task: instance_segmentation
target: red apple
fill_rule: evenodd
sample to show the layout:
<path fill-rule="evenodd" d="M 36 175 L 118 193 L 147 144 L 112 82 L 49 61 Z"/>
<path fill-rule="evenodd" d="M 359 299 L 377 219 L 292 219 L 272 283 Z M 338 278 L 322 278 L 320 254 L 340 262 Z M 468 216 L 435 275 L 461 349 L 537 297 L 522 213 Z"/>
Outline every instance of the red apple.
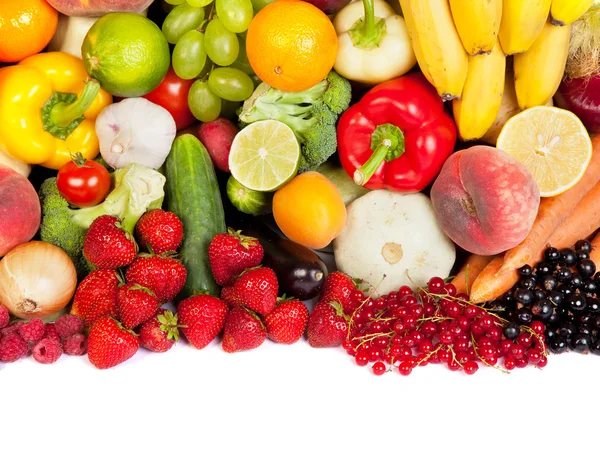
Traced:
<path fill-rule="evenodd" d="M 454 153 L 445 163 L 431 190 L 431 199 L 439 224 L 444 231 L 455 243 L 469 252 L 481 255 L 494 255 L 512 248 L 524 240 L 531 229 L 537 214 L 540 201 L 539 189 L 531 174 L 524 165 L 504 152 L 493 147 L 475 146 L 468 149 Z"/>
<path fill-rule="evenodd" d="M 326 14 L 328 15 L 337 13 L 340 10 L 345 6 L 350 3 L 351 0 L 304 0 L 310 3 L 322 10 Z"/>
<path fill-rule="evenodd" d="M 68 16 L 101 16 L 111 12 L 140 12 L 149 7 L 153 0 L 48 0 L 48 3 L 60 12 Z"/>

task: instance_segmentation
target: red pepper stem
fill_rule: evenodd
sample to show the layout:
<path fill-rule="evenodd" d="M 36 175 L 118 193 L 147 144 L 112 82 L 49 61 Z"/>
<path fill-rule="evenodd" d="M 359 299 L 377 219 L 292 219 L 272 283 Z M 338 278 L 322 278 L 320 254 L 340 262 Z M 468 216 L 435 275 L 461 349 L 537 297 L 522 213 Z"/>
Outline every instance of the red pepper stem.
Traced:
<path fill-rule="evenodd" d="M 59 127 L 67 127 L 75 120 L 80 117 L 89 109 L 100 90 L 100 84 L 95 80 L 89 80 L 86 84 L 82 93 L 76 101 L 70 104 L 62 103 L 55 104 L 50 113 L 50 119 L 53 124 Z"/>
<path fill-rule="evenodd" d="M 389 139 L 384 139 L 364 165 L 355 170 L 353 177 L 354 181 L 357 185 L 364 186 L 369 180 L 385 159 L 393 142 Z"/>

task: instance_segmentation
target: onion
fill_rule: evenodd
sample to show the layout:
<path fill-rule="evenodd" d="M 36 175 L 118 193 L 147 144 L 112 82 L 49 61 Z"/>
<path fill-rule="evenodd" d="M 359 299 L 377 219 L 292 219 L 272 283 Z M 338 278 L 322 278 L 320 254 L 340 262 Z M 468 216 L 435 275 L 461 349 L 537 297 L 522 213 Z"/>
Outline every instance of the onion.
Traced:
<path fill-rule="evenodd" d="M 170 151 L 176 132 L 176 125 L 174 119 L 166 109 L 143 98 L 129 98 L 108 106 L 101 112 L 96 121 L 96 132 L 99 139 L 101 153 L 104 160 L 115 169 L 123 168 L 132 163 L 136 163 L 152 169 L 157 169 L 161 167 Z"/>
<path fill-rule="evenodd" d="M 578 116 L 589 132 L 594 133 L 600 132 L 600 74 L 587 79 L 583 78 L 567 79 L 563 80 L 555 97 L 556 104 L 561 108 L 569 110 Z"/>
<path fill-rule="evenodd" d="M 0 303 L 7 307 L 11 314 L 23 319 L 44 318 L 61 310 L 68 304 L 75 291 L 77 279 L 74 264 L 66 253 L 61 249 L 51 244 L 39 241 L 33 241 L 14 247 L 0 262 Z"/>

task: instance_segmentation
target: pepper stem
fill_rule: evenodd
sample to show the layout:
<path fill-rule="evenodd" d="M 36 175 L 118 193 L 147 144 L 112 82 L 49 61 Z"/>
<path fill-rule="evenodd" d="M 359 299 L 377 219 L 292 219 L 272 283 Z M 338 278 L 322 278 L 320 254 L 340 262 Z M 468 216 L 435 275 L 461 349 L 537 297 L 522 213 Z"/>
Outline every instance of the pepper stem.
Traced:
<path fill-rule="evenodd" d="M 69 126 L 74 121 L 84 114 L 90 107 L 100 90 L 100 84 L 95 80 L 89 80 L 86 84 L 82 93 L 76 101 L 70 104 L 62 102 L 54 105 L 50 113 L 50 119 L 52 123 L 59 127 L 63 128 Z"/>
<path fill-rule="evenodd" d="M 371 137 L 371 149 L 373 153 L 370 157 L 360 168 L 356 169 L 353 175 L 353 180 L 357 185 L 364 186 L 378 169 L 384 161 L 391 161 L 401 156 L 405 151 L 405 146 L 404 135 L 400 128 L 391 124 L 384 124 L 376 127 Z"/>
<path fill-rule="evenodd" d="M 384 19 L 375 17 L 374 6 L 374 0 L 363 0 L 364 16 L 355 22 L 348 32 L 354 47 L 368 50 L 378 47 L 387 32 L 386 27 L 386 23 Z"/>
<path fill-rule="evenodd" d="M 374 4 L 373 0 L 363 0 L 364 14 L 364 24 L 363 28 L 364 36 L 373 36 L 375 32 L 375 21 L 374 8 Z"/>

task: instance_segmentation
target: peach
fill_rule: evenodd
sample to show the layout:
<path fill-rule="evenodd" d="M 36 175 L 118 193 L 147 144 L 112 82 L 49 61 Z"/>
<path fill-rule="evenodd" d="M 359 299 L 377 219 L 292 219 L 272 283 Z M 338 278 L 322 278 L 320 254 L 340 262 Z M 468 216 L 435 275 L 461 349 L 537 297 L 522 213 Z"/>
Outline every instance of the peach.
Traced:
<path fill-rule="evenodd" d="M 70 16 L 100 16 L 112 12 L 140 12 L 146 9 L 151 4 L 153 0 L 48 0 L 48 3 L 61 13 Z"/>
<path fill-rule="evenodd" d="M 41 209 L 39 199 L 35 190 L 30 182 L 23 176 L 7 166 L 0 164 L 0 258 L 13 248 L 20 244 L 30 241 L 38 230 L 41 218 Z"/>
<path fill-rule="evenodd" d="M 523 241 L 531 229 L 537 214 L 540 201 L 539 189 L 531 174 L 521 163 L 507 154 L 493 147 L 483 146 L 476 146 L 454 153 L 445 163 L 431 190 L 431 199 L 439 224 L 446 234 L 458 245 L 469 252 L 481 255 L 494 255 L 509 249 Z"/>

